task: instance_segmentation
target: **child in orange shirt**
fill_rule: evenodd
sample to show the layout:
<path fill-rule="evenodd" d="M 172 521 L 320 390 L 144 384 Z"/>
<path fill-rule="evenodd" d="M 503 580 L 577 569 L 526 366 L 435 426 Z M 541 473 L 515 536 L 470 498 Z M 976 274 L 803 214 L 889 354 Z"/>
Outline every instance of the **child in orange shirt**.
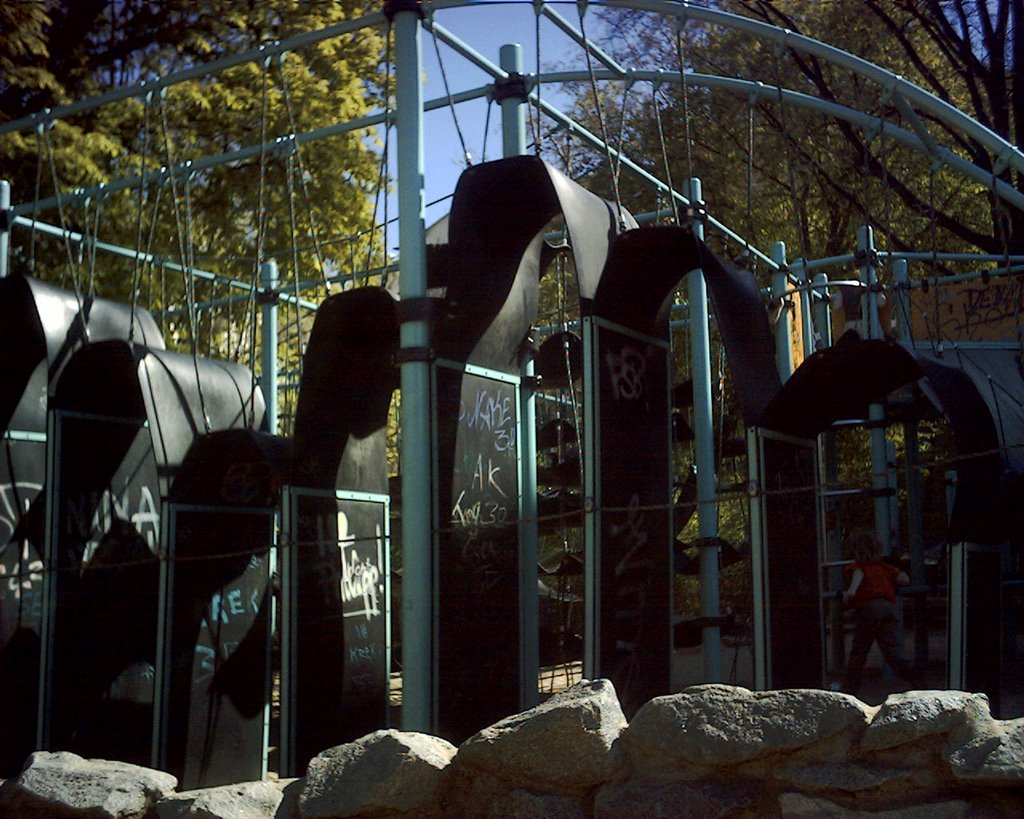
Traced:
<path fill-rule="evenodd" d="M 896 587 L 909 584 L 908 576 L 896 567 L 882 560 L 882 545 L 872 533 L 861 531 L 851 535 L 850 544 L 855 561 L 844 568 L 850 579 L 848 588 L 843 595 L 844 603 L 851 604 L 855 612 L 855 630 L 851 651 L 847 661 L 842 686 L 844 692 L 855 694 L 860 686 L 864 665 L 872 644 L 876 639 L 886 662 L 895 673 L 909 682 L 916 682 L 921 675 L 903 659 L 902 644 L 895 605 Z"/>

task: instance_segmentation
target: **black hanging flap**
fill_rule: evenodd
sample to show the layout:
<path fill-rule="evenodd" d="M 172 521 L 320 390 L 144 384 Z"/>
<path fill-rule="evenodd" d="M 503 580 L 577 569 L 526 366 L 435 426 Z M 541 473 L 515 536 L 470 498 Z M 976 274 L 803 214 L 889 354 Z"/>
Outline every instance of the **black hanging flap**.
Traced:
<path fill-rule="evenodd" d="M 862 340 L 853 332 L 845 334 L 834 346 L 813 354 L 804 361 L 768 404 L 758 422 L 760 426 L 802 438 L 814 438 L 838 420 L 850 418 L 866 418 L 868 405 L 880 401 L 893 390 L 918 380 L 923 374 L 920 366 L 906 350 L 894 342 L 882 340 Z"/>
<path fill-rule="evenodd" d="M 576 381 L 582 373 L 583 355 L 582 342 L 578 334 L 571 331 L 564 331 L 548 337 L 541 345 L 535 360 L 535 372 L 541 379 L 540 389 L 557 389 L 565 387 L 572 381 Z"/>
<path fill-rule="evenodd" d="M 607 261 L 592 306 L 594 314 L 647 335 L 660 336 L 667 334 L 672 296 L 682 278 L 700 264 L 697 241 L 689 228 L 664 226 L 627 231 L 615 237 L 611 244 Z"/>
<path fill-rule="evenodd" d="M 943 411 L 951 425 L 958 454 L 966 456 L 955 464 L 958 476 L 949 534 L 950 539 L 978 542 L 999 542 L 1015 533 L 1013 522 L 1016 504 L 1021 500 L 1020 479 L 1024 472 L 1024 382 L 1021 375 L 1017 351 L 1013 350 L 949 349 L 942 354 L 918 349 L 914 354 L 927 377 L 921 387 Z"/>
<path fill-rule="evenodd" d="M 517 364 L 507 351 L 517 349 L 519 341 L 525 337 L 536 314 L 544 231 L 555 216 L 563 215 L 572 245 L 582 303 L 591 301 L 604 266 L 610 240 L 620 230 L 614 206 L 575 183 L 535 156 L 520 156 L 472 166 L 463 172 L 456 189 L 448 228 L 450 277 L 447 290 L 448 308 L 446 319 L 438 328 L 436 347 L 440 356 L 511 372 Z M 636 222 L 623 210 L 625 227 L 634 227 Z"/>
<path fill-rule="evenodd" d="M 296 464 L 294 483 L 299 486 L 334 489 L 336 485 L 366 491 L 387 492 L 386 475 L 373 465 L 377 457 L 383 459 L 383 452 L 376 452 L 375 433 L 385 428 L 393 391 L 398 387 L 398 371 L 394 362 L 399 342 L 397 303 L 388 291 L 380 288 L 364 287 L 333 295 L 320 304 L 305 355 L 294 428 Z"/>
<path fill-rule="evenodd" d="M 75 294 L 30 277 L 12 276 L 0 279 L 0 366 L 5 374 L 4 387 L 0 394 L 0 427 L 44 432 L 47 390 L 69 358 L 85 341 L 82 316 L 91 341 L 128 337 L 131 312 L 130 307 L 103 299 L 85 296 L 79 301 Z M 137 308 L 134 317 L 136 339 L 161 350 L 165 343 L 149 311 Z"/>
<path fill-rule="evenodd" d="M 728 264 L 701 243 L 701 265 L 714 311 L 716 323 L 726 349 L 730 371 L 733 377 L 744 423 L 749 426 L 758 423 L 768 404 L 777 394 L 781 385 L 776 365 L 774 337 L 770 327 L 764 302 L 752 272 Z"/>
<path fill-rule="evenodd" d="M 160 468 L 180 465 L 196 435 L 215 430 L 242 427 L 258 427 L 262 422 L 265 408 L 262 393 L 255 389 L 251 372 L 242 365 L 207 359 L 196 359 L 186 354 L 146 347 L 124 341 L 105 341 L 87 345 L 71 358 L 56 385 L 52 407 L 110 417 L 135 418 L 149 422 L 155 457 Z"/>
<path fill-rule="evenodd" d="M 274 508 L 279 500 L 280 487 L 290 478 L 291 458 L 291 440 L 250 429 L 228 429 L 201 435 L 194 440 L 174 480 L 169 497 L 172 502 L 216 506 L 263 507 Z"/>

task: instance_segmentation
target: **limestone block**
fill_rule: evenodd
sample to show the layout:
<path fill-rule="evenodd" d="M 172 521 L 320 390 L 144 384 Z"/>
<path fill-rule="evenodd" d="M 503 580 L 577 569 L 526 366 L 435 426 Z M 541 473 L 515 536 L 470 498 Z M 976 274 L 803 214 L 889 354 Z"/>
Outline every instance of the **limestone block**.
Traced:
<path fill-rule="evenodd" d="M 869 725 L 860 744 L 861 751 L 876 751 L 916 742 L 935 734 L 950 734 L 965 731 L 972 735 L 986 728 L 992 722 L 987 695 L 955 691 L 915 691 L 889 695 Z"/>
<path fill-rule="evenodd" d="M 595 786 L 612 778 L 621 766 L 622 757 L 616 742 L 627 723 L 612 684 L 607 680 L 581 681 L 531 710 L 504 719 L 472 736 L 460 746 L 455 762 L 456 769 L 486 771 L 517 787 L 538 791 L 546 790 L 575 792 Z"/>
<path fill-rule="evenodd" d="M 0 816 L 48 819 L 58 816 L 71 816 L 82 819 L 132 819 L 145 816 L 156 802 L 174 791 L 177 784 L 176 778 L 166 773 L 126 763 L 103 760 L 88 760 L 69 752 L 40 752 L 31 754 L 21 772 L 16 778 L 7 781 L 0 793 Z"/>
<path fill-rule="evenodd" d="M 957 800 L 935 802 L 885 810 L 875 811 L 858 810 L 843 807 L 820 796 L 810 796 L 798 793 L 784 793 L 779 798 L 779 806 L 783 819 L 820 819 L 825 816 L 834 819 L 963 819 L 968 816 L 975 816 L 967 802 Z"/>
<path fill-rule="evenodd" d="M 156 808 L 158 819 L 274 819 L 283 797 L 282 790 L 270 782 L 255 781 L 230 785 L 182 792 L 171 795 L 157 803 Z"/>
<path fill-rule="evenodd" d="M 517 789 L 508 793 L 499 795 L 492 800 L 484 815 L 509 819 L 584 819 L 587 815 L 582 802 L 578 798 L 566 795 L 552 794 L 539 794 L 523 789 Z"/>
<path fill-rule="evenodd" d="M 840 791 L 852 794 L 900 785 L 908 785 L 915 774 L 910 770 L 873 765 L 851 763 L 842 764 L 798 765 L 784 767 L 777 772 L 777 778 L 800 791 L 816 793 Z"/>
<path fill-rule="evenodd" d="M 765 790 L 761 783 L 749 781 L 694 781 L 670 783 L 658 783 L 633 780 L 627 782 L 604 785 L 595 796 L 594 819 L 674 819 L 678 817 L 700 817 L 704 819 L 719 817 L 753 816 L 764 815 L 764 811 L 759 809 L 759 802 Z"/>
<path fill-rule="evenodd" d="M 994 721 L 989 731 L 977 733 L 950 753 L 949 762 L 953 775 L 958 779 L 986 785 L 1024 785 L 1024 718 L 1005 721 Z"/>
<path fill-rule="evenodd" d="M 654 756 L 678 765 L 733 766 L 780 752 L 791 752 L 842 734 L 853 735 L 867 725 L 873 709 L 849 695 L 821 690 L 790 690 L 755 692 L 732 686 L 714 684 L 691 687 L 680 693 L 656 698 L 642 706 L 623 735 L 623 743 L 634 757 Z"/>
<path fill-rule="evenodd" d="M 422 734 L 392 730 L 376 731 L 355 741 L 326 750 L 310 761 L 298 802 L 300 817 L 328 817 L 371 816 L 389 813 L 412 812 L 427 815 L 436 811 L 445 772 L 456 752 L 455 746 L 442 739 Z"/>

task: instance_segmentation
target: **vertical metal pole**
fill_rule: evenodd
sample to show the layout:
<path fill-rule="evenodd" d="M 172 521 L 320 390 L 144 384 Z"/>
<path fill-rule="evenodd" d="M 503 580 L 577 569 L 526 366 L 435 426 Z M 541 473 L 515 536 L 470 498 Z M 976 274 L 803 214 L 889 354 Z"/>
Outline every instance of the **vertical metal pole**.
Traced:
<path fill-rule="evenodd" d="M 537 515 L 537 482 L 535 356 L 530 337 L 525 348 L 521 366 L 521 376 L 519 417 L 520 467 L 519 474 L 520 496 L 519 553 L 520 620 L 520 706 L 524 710 L 538 704 L 539 646 L 539 621 L 537 575 L 538 534 Z M 506 158 L 526 154 L 526 97 L 506 96 L 501 101 L 503 144 L 503 154 Z M 522 72 L 522 47 L 518 44 L 506 44 L 500 48 L 500 67 L 510 74 Z"/>
<path fill-rule="evenodd" d="M 803 349 L 804 358 L 814 353 L 814 322 L 811 318 L 814 298 L 810 288 L 811 280 L 811 273 L 807 268 L 806 259 L 797 259 L 793 266 L 800 266 L 800 293 L 799 297 L 800 303 L 800 333 Z"/>
<path fill-rule="evenodd" d="M 907 490 L 906 510 L 907 518 L 907 544 L 910 556 L 911 585 L 920 589 L 926 585 L 924 546 L 923 501 L 921 481 L 921 468 L 918 421 L 909 419 L 903 424 L 905 447 L 905 479 Z M 894 281 L 897 286 L 894 292 L 898 339 L 903 344 L 911 343 L 909 277 L 907 260 L 900 259 L 894 261 L 892 268 Z M 917 666 L 923 668 L 929 660 L 928 629 L 928 607 L 925 595 L 920 590 L 914 596 L 914 618 L 915 640 L 914 661 Z"/>
<path fill-rule="evenodd" d="M 812 291 L 809 286 L 812 278 L 806 264 L 806 260 L 801 259 L 801 269 L 800 282 L 802 286 L 799 296 L 799 301 L 801 309 L 801 323 L 802 349 L 804 360 L 815 352 L 814 334 L 814 327 L 812 316 L 814 300 Z"/>
<path fill-rule="evenodd" d="M 278 309 L 276 289 L 279 282 L 278 266 L 276 260 L 270 259 L 262 264 L 261 275 L 264 299 L 262 309 L 261 338 L 261 374 L 260 383 L 265 398 L 267 428 L 271 434 L 277 434 L 278 406 Z"/>
<path fill-rule="evenodd" d="M 10 237 L 10 228 L 7 211 L 10 207 L 10 196 L 11 190 L 9 181 L 0 180 L 0 278 L 6 277 L 8 273 Z"/>
<path fill-rule="evenodd" d="M 430 344 L 429 328 L 425 319 L 405 320 L 400 329 L 401 362 L 402 488 L 402 538 L 403 560 L 402 619 L 403 683 L 402 728 L 407 731 L 429 732 L 433 726 L 434 685 L 433 524 L 431 493 L 432 456 L 430 410 L 430 367 L 426 354 Z M 426 294 L 425 220 L 421 66 L 421 18 L 417 4 L 404 3 L 394 14 L 395 52 L 399 235 L 400 249 L 399 272 L 400 296 L 402 300 L 423 298 Z"/>
<path fill-rule="evenodd" d="M 527 101 L 525 97 L 506 96 L 501 101 L 503 145 L 503 157 L 510 157 L 526 154 L 526 114 L 525 105 Z M 522 47 L 518 44 L 505 44 L 500 49 L 500 67 L 509 74 L 522 74 Z"/>
<path fill-rule="evenodd" d="M 695 456 L 697 471 L 697 497 L 698 531 L 701 538 L 713 538 L 718 536 L 718 517 L 714 455 L 713 418 L 711 392 L 710 343 L 706 286 L 701 269 L 696 269 L 687 274 L 687 293 L 690 319 L 691 365 L 694 405 Z M 721 654 L 720 635 L 719 551 L 717 547 L 703 547 L 700 552 L 701 615 L 705 623 L 702 630 L 704 673 L 704 683 L 721 682 Z M 702 201 L 702 185 L 698 178 L 688 180 L 688 197 L 693 204 Z M 703 226 L 698 220 L 693 226 L 697 239 L 703 239 Z"/>
<path fill-rule="evenodd" d="M 830 309 L 831 297 L 830 291 L 825 287 L 829 279 L 825 273 L 817 273 L 813 280 L 816 286 L 817 298 L 814 303 L 814 325 L 818 340 L 816 347 L 821 350 L 831 346 L 832 334 Z"/>
<path fill-rule="evenodd" d="M 876 403 L 869 406 L 869 421 L 873 422 L 870 432 L 872 473 L 872 487 L 877 493 L 874 499 L 875 533 L 883 545 L 885 554 L 889 554 L 891 547 L 891 525 L 888 499 L 881 491 L 888 488 L 888 460 L 886 451 L 885 410 L 881 404 Z M 876 271 L 874 253 L 873 230 L 868 224 L 859 228 L 857 234 L 857 250 L 861 280 L 866 286 L 865 296 L 862 300 L 862 311 L 866 313 L 865 322 L 870 339 L 879 339 L 883 337 L 877 309 Z"/>
<path fill-rule="evenodd" d="M 792 375 L 794 369 L 791 338 L 792 316 L 784 297 L 788 284 L 785 242 L 774 242 L 771 248 L 771 258 L 783 269 L 772 274 L 772 296 L 774 301 L 778 303 L 779 311 L 775 326 L 776 363 L 780 378 L 784 383 Z"/>

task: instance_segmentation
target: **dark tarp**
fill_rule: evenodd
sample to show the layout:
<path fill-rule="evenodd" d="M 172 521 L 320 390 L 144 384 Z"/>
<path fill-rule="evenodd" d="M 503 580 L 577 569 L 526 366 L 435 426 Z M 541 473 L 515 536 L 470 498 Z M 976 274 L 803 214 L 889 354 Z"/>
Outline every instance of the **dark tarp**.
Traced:
<path fill-rule="evenodd" d="M 519 425 L 515 386 L 506 381 L 437 364 L 433 370 L 436 393 L 438 499 L 440 518 L 438 569 L 438 664 L 439 734 L 457 742 L 515 710 L 520 702 L 519 675 L 513 671 L 520 665 L 518 546 L 518 469 L 515 455 Z M 581 187 L 535 156 L 520 156 L 473 166 L 462 173 L 455 192 L 448 227 L 446 300 L 436 319 L 432 349 L 441 358 L 518 376 L 525 344 L 536 315 L 545 233 L 553 219 L 564 218 L 574 257 L 581 302 L 587 306 L 594 298 L 613 236 L 637 224 L 625 211 L 621 227 L 615 206 Z M 505 635 L 496 643 L 494 633 Z"/>
<path fill-rule="evenodd" d="M 398 370 L 394 362 L 399 343 L 398 306 L 393 296 L 382 288 L 362 287 L 327 297 L 318 309 L 305 354 L 294 427 L 295 451 L 294 486 L 326 489 L 345 488 L 387 493 L 387 477 L 383 435 L 394 390 L 398 388 Z"/>
<path fill-rule="evenodd" d="M 853 332 L 847 332 L 836 344 L 809 357 L 800 365 L 767 406 L 759 421 L 759 426 L 805 439 L 813 439 L 839 419 L 866 418 L 868 405 L 880 401 L 893 390 L 919 379 L 924 374 L 914 357 L 899 345 L 888 340 L 862 340 Z"/>
<path fill-rule="evenodd" d="M 781 384 L 777 369 L 774 337 L 769 324 L 766 308 L 755 279 L 751 272 L 726 263 L 701 243 L 701 265 L 714 311 L 715 319 L 726 350 L 729 368 L 732 373 L 744 423 L 748 427 L 758 424 L 766 407 L 779 391 Z"/>
<path fill-rule="evenodd" d="M 265 408 L 249 371 L 241 365 L 201 359 L 117 340 L 87 344 L 69 360 L 54 388 L 50 409 L 61 412 L 60 439 L 54 450 L 56 508 L 50 511 L 57 537 L 50 547 L 52 561 L 48 578 L 57 607 L 52 625 L 54 660 L 47 684 L 51 695 L 50 744 L 86 755 L 149 764 L 153 706 L 151 668 L 155 663 L 160 523 L 171 481 L 196 436 L 212 430 L 258 426 Z"/>
<path fill-rule="evenodd" d="M 568 386 L 571 380 L 575 382 L 581 376 L 583 360 L 582 341 L 577 333 L 570 331 L 565 331 L 548 336 L 540 346 L 535 359 L 535 373 L 541 380 L 540 389 L 560 389 Z"/>
<path fill-rule="evenodd" d="M 697 268 L 703 255 L 699 250 L 697 241 L 689 228 L 664 226 L 631 230 L 617 237 L 611 244 L 605 269 L 601 276 L 592 307 L 593 314 L 648 336 L 667 337 L 673 295 L 679 283 L 687 273 Z"/>
<path fill-rule="evenodd" d="M 940 353 L 918 349 L 913 352 L 928 379 L 920 385 L 933 403 L 943 411 L 951 425 L 958 454 L 963 457 L 955 465 L 958 474 L 955 498 L 948 535 L 950 539 L 983 543 L 1000 542 L 1008 537 L 1019 535 L 1020 506 L 1024 501 L 1020 483 L 1024 473 L 1024 380 L 1021 373 L 1019 350 L 967 349 L 953 347 Z"/>
<path fill-rule="evenodd" d="M 42 601 L 41 560 L 45 512 L 45 441 L 37 438 L 45 433 L 48 390 L 69 358 L 85 342 L 85 326 L 92 341 L 128 337 L 131 308 L 91 296 L 78 300 L 74 294 L 30 277 L 11 276 L 0 279 L 0 371 L 4 372 L 0 394 L 0 427 L 5 433 L 0 469 L 0 575 L 6 579 L 0 587 L 0 698 L 9 716 L 0 722 L 0 777 L 16 775 L 27 755 L 36 747 L 37 702 L 40 648 L 39 639 Z M 164 347 L 159 330 L 149 312 L 138 309 L 134 315 L 135 335 L 155 347 Z M 34 433 L 37 440 L 24 440 L 24 433 Z"/>
<path fill-rule="evenodd" d="M 208 787 L 258 779 L 263 775 L 265 709 L 270 699 L 271 642 L 269 553 L 273 544 L 274 516 L 280 500 L 280 490 L 290 474 L 290 440 L 242 428 L 215 432 L 195 439 L 171 486 L 170 506 L 183 505 L 176 513 L 169 552 L 174 556 L 168 572 L 168 642 L 162 670 L 165 682 L 162 724 L 166 726 L 164 768 L 178 777 L 181 788 Z"/>
<path fill-rule="evenodd" d="M 556 215 L 564 218 L 574 255 L 581 302 L 587 305 L 594 297 L 612 238 L 619 232 L 614 205 L 579 186 L 536 156 L 521 156 L 475 165 L 463 172 L 456 188 L 448 229 L 450 275 L 445 313 L 437 327 L 434 346 L 439 355 L 457 361 L 517 373 L 519 348 L 535 317 L 545 228 Z M 636 221 L 624 210 L 625 227 L 636 227 Z"/>
<path fill-rule="evenodd" d="M 285 647 L 293 659 L 291 671 L 283 680 L 282 697 L 288 704 L 289 722 L 283 729 L 285 775 L 301 776 L 311 758 L 324 749 L 386 727 L 388 700 L 387 660 L 389 601 L 366 617 L 350 594 L 353 556 L 360 571 L 377 572 L 382 583 L 387 557 L 377 551 L 384 504 L 365 501 L 337 501 L 333 492 L 338 489 L 387 495 L 386 428 L 393 392 L 399 385 L 395 356 L 399 342 L 398 303 L 388 290 L 364 286 L 330 296 L 319 307 L 304 358 L 294 431 L 293 514 L 281 558 L 291 580 L 286 588 Z M 303 490 L 320 490 L 320 495 L 303 494 Z"/>

